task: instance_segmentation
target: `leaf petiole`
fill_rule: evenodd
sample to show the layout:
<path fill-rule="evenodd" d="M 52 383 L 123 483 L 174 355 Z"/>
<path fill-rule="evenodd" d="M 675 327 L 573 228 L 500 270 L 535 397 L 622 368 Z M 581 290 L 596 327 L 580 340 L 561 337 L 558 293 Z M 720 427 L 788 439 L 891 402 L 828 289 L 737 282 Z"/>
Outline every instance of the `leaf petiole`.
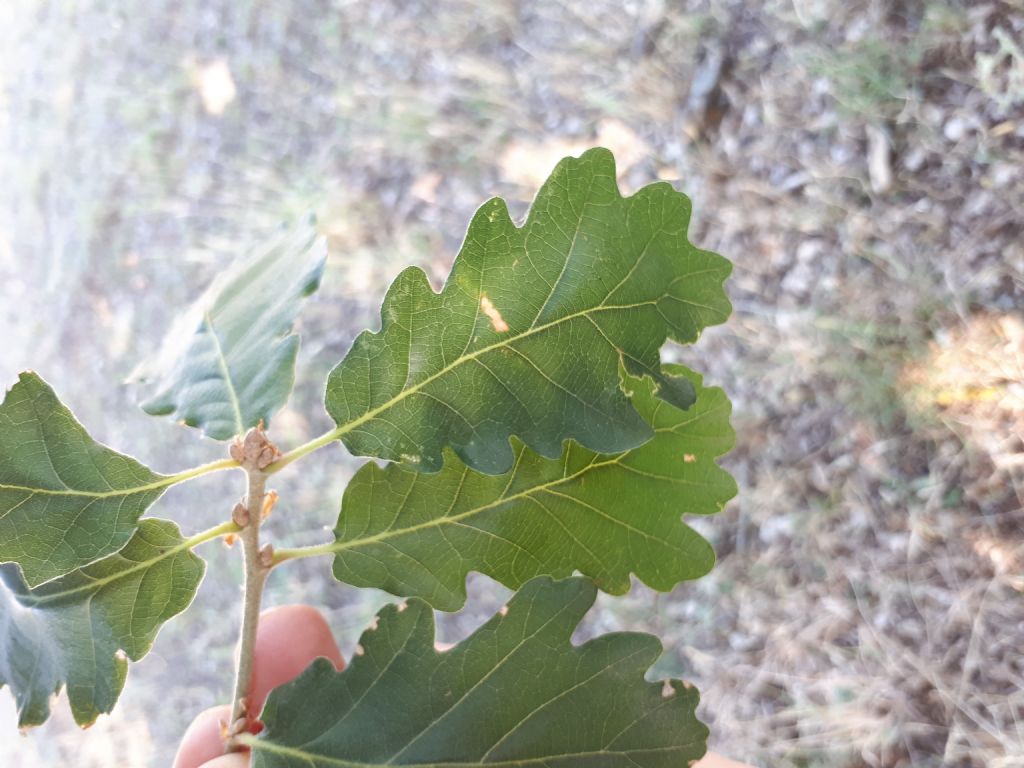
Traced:
<path fill-rule="evenodd" d="M 184 552 L 189 551 L 204 543 L 239 531 L 240 527 L 231 520 L 203 531 L 181 541 L 175 546 L 158 551 L 150 558 L 136 561 L 131 567 L 123 568 L 105 576 L 92 576 L 87 580 L 73 587 L 56 590 L 49 589 L 43 594 L 30 593 L 22 599 L 23 604 L 37 607 L 60 601 L 66 601 L 74 595 L 84 593 L 93 593 L 110 583 L 122 580 L 132 574 L 152 568 L 155 564 Z"/>
<path fill-rule="evenodd" d="M 281 563 L 289 560 L 335 554 L 340 547 L 338 542 L 327 542 L 322 544 L 293 548 L 282 548 L 275 550 L 272 565 L 276 566 Z"/>
<path fill-rule="evenodd" d="M 337 440 L 346 430 L 347 425 L 343 427 L 336 428 L 285 453 L 265 469 L 266 474 L 271 475 L 283 469 L 293 462 Z"/>
<path fill-rule="evenodd" d="M 194 549 L 195 547 L 214 539 L 238 532 L 241 528 L 234 521 L 228 521 L 203 531 L 185 540 L 182 545 L 181 549 Z"/>
<path fill-rule="evenodd" d="M 238 462 L 230 458 L 210 462 L 172 475 L 165 476 L 157 485 L 161 487 L 171 486 L 203 475 L 223 470 L 239 468 Z"/>

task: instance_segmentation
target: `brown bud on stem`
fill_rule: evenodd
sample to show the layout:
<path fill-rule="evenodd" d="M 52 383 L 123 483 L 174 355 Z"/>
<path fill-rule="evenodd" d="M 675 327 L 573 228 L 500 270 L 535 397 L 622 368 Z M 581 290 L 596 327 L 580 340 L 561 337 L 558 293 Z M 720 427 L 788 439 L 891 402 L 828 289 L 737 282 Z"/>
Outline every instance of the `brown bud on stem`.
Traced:
<path fill-rule="evenodd" d="M 259 562 L 262 567 L 269 568 L 273 565 L 274 549 L 271 544 L 267 543 L 259 551 Z"/>
<path fill-rule="evenodd" d="M 262 470 L 278 459 L 282 455 L 278 448 L 267 437 L 261 420 L 259 425 L 251 429 L 241 438 L 236 437 L 229 450 L 231 457 L 240 464 L 242 468 L 249 470 Z"/>
<path fill-rule="evenodd" d="M 238 502 L 232 510 L 231 519 L 237 525 L 242 528 L 246 527 L 250 522 L 250 515 L 246 505 L 242 502 Z"/>

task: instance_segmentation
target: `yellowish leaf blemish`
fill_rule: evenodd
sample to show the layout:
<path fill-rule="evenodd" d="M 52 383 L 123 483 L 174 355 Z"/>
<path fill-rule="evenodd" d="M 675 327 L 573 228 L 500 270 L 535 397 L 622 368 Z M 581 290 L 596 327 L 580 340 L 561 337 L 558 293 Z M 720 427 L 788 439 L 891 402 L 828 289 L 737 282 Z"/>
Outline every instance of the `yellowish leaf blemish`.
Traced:
<path fill-rule="evenodd" d="M 695 455 L 687 453 L 688 454 L 684 454 L 684 463 L 694 463 L 697 459 Z"/>
<path fill-rule="evenodd" d="M 500 312 L 486 295 L 482 295 L 480 301 L 480 307 L 490 320 L 495 331 L 501 333 L 507 332 L 510 328 L 503 318 Z"/>

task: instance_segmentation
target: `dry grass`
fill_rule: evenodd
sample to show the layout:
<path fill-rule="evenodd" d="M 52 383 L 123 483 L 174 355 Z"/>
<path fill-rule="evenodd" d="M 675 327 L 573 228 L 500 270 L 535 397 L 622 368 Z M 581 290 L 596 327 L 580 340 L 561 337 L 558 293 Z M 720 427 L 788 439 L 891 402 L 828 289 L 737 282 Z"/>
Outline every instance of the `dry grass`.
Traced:
<path fill-rule="evenodd" d="M 679 355 L 733 395 L 740 446 L 727 462 L 743 489 L 726 513 L 698 523 L 716 545 L 720 562 L 711 577 L 661 596 L 637 587 L 626 600 L 602 600 L 585 632 L 622 628 L 654 630 L 669 650 L 658 669 L 696 681 L 717 748 L 766 766 L 1024 766 L 1024 405 L 1024 237 L 1024 6 L 1013 0 L 739 0 L 526 2 L 154 1 L 129 16 L 100 0 L 67 3 L 14 0 L 0 10 L 1 87 L 0 294 L 7 330 L 3 376 L 30 365 L 49 377 L 97 435 L 167 469 L 218 454 L 129 411 L 134 394 L 113 386 L 161 335 L 171 312 L 240 247 L 307 206 L 320 209 L 334 249 L 324 295 L 309 308 L 297 397 L 274 428 L 288 445 L 323 427 L 318 384 L 358 330 L 371 324 L 382 288 L 403 264 L 414 262 L 443 277 L 475 204 L 499 192 L 521 211 L 555 157 L 596 142 L 614 146 L 627 189 L 660 177 L 675 181 L 695 199 L 694 240 L 735 260 L 734 319 Z M 60 717 L 38 739 L 0 747 L 10 765 L 164 765 L 191 714 L 226 694 L 232 629 L 209 618 L 233 610 L 237 570 L 235 562 L 213 557 L 211 577 L 192 613 L 165 629 L 152 656 L 135 668 L 116 720 L 80 736 Z M 290 543 L 317 538 L 300 530 L 330 522 L 344 478 L 335 453 L 310 467 L 310 482 L 285 477 L 275 531 Z M 324 605 L 349 648 L 378 600 L 332 586 L 323 565 L 309 563 L 272 586 L 271 601 L 306 600 Z M 229 509 L 204 489 L 168 497 L 196 528 Z M 479 600 L 443 625 L 448 640 L 466 631 L 504 597 L 481 579 Z"/>

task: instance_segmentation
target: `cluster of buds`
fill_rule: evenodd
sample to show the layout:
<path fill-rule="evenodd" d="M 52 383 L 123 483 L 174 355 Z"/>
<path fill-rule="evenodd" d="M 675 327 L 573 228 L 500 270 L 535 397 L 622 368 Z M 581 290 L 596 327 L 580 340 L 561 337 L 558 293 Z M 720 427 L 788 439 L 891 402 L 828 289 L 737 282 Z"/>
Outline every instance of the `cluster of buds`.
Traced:
<path fill-rule="evenodd" d="M 252 519 L 244 500 L 237 503 L 233 508 L 231 517 L 233 522 L 240 528 L 245 528 L 251 523 Z M 268 543 L 259 550 L 258 561 L 264 568 L 270 568 L 273 564 L 274 551 L 272 545 Z M 270 491 L 264 499 L 261 521 L 267 517 L 278 497 L 277 491 Z M 226 546 L 230 547 L 234 545 L 236 538 L 236 533 L 230 533 L 223 538 Z"/>
<path fill-rule="evenodd" d="M 243 468 L 247 470 L 262 470 L 278 459 L 282 455 L 278 448 L 267 437 L 261 420 L 258 426 L 251 429 L 241 438 L 236 438 L 230 447 L 230 456 Z"/>
<path fill-rule="evenodd" d="M 236 437 L 230 447 L 230 455 L 246 472 L 262 472 L 282 455 L 280 451 L 267 437 L 262 420 L 258 425 L 250 430 L 242 437 Z M 231 519 L 242 530 L 255 520 L 260 521 L 268 517 L 278 498 L 277 492 L 269 489 L 262 499 L 262 507 L 258 510 L 251 510 L 248 499 L 244 498 L 232 508 Z M 265 552 L 261 550 L 260 560 L 266 567 L 270 567 L 273 555 L 272 548 Z M 234 533 L 226 535 L 223 542 L 229 547 L 234 544 L 236 537 Z M 258 519 L 254 518 L 254 513 L 259 515 Z"/>
<path fill-rule="evenodd" d="M 232 521 L 241 528 L 246 527 L 251 521 L 251 515 L 245 497 L 234 505 L 232 512 Z M 262 509 L 260 515 L 260 521 L 265 520 L 271 513 L 279 497 L 278 491 L 271 489 L 266 492 L 263 498 Z"/>

